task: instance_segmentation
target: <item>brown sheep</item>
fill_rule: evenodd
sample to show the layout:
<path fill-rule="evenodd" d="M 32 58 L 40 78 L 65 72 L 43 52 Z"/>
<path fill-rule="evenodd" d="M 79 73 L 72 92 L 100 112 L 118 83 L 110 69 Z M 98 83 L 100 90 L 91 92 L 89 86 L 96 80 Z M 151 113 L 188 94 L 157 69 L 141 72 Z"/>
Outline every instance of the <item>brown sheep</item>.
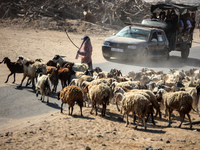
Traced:
<path fill-rule="evenodd" d="M 60 66 L 55 67 L 51 66 L 47 66 L 47 74 L 49 74 L 50 82 L 51 80 L 51 85 L 53 85 L 53 87 L 52 92 L 56 92 L 58 83 L 58 71 L 60 68 Z"/>
<path fill-rule="evenodd" d="M 56 67 L 57 66 L 57 62 L 56 64 L 53 60 L 49 60 L 46 64 L 48 66 L 52 66 Z"/>
<path fill-rule="evenodd" d="M 73 111 L 73 107 L 75 104 L 76 103 L 80 106 L 81 116 L 84 116 L 82 115 L 83 99 L 83 95 L 82 91 L 78 86 L 72 85 L 70 86 L 68 86 L 64 88 L 64 89 L 59 92 L 58 93 L 58 101 L 60 98 L 62 102 L 61 107 L 61 113 L 63 113 L 63 104 L 66 104 L 67 103 L 69 107 L 69 115 L 72 115 Z M 70 108 L 72 108 L 71 110 L 71 114 L 70 112 Z"/>
<path fill-rule="evenodd" d="M 71 81 L 71 76 L 75 74 L 75 73 L 72 68 L 72 65 L 73 64 L 69 63 L 65 66 L 68 68 L 60 68 L 58 71 L 58 77 L 61 81 L 62 88 L 66 87 Z"/>

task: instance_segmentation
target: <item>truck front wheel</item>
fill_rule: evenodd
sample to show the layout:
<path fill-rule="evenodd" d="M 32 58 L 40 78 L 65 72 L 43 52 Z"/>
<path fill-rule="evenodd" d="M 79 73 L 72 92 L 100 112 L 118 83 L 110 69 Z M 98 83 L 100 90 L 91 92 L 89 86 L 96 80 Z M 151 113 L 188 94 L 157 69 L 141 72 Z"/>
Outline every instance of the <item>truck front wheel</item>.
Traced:
<path fill-rule="evenodd" d="M 186 47 L 182 49 L 181 54 L 182 59 L 187 59 L 189 55 L 190 50 L 190 46 L 188 45 L 186 45 Z"/>

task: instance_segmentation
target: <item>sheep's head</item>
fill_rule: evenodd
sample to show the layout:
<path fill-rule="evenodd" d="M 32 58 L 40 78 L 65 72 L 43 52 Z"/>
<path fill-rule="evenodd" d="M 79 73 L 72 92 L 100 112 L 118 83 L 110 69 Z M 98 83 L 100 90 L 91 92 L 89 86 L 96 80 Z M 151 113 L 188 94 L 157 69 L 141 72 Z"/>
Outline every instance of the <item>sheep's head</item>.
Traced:
<path fill-rule="evenodd" d="M 121 75 L 122 76 L 121 70 L 116 70 L 114 73 L 115 76 L 120 76 Z"/>
<path fill-rule="evenodd" d="M 89 86 L 89 82 L 87 81 L 83 81 L 81 85 L 81 87 L 82 89 L 86 87 L 88 84 Z"/>
<path fill-rule="evenodd" d="M 19 56 L 17 62 L 17 63 L 22 64 L 23 64 L 24 58 L 23 56 Z"/>
<path fill-rule="evenodd" d="M 101 79 L 102 78 L 106 78 L 105 74 L 102 72 L 98 73 L 98 74 L 97 78 Z"/>
<path fill-rule="evenodd" d="M 157 100 L 161 100 L 164 92 L 166 90 L 162 89 L 159 89 L 156 94 Z"/>
<path fill-rule="evenodd" d="M 124 94 L 125 92 L 121 87 L 118 87 L 118 89 L 117 87 L 113 93 L 115 93 L 113 94 L 120 93 Z"/>
<path fill-rule="evenodd" d="M 53 59 L 52 60 L 56 63 L 61 62 L 59 61 L 63 61 L 63 59 L 62 58 L 66 56 L 55 55 Z"/>
<path fill-rule="evenodd" d="M 10 59 L 7 57 L 5 57 L 1 63 L 0 61 L 0 65 L 3 61 L 5 63 L 3 64 L 8 63 L 10 62 Z"/>
<path fill-rule="evenodd" d="M 42 62 L 43 59 L 39 58 L 35 59 L 35 61 Z"/>
<path fill-rule="evenodd" d="M 97 72 L 97 73 L 102 72 L 102 69 L 99 67 L 97 67 L 93 70 Z"/>
<path fill-rule="evenodd" d="M 110 86 L 113 91 L 115 87 L 117 82 L 115 81 L 113 81 Z"/>
<path fill-rule="evenodd" d="M 36 73 L 42 73 L 42 69 L 43 68 L 39 67 L 36 69 Z"/>

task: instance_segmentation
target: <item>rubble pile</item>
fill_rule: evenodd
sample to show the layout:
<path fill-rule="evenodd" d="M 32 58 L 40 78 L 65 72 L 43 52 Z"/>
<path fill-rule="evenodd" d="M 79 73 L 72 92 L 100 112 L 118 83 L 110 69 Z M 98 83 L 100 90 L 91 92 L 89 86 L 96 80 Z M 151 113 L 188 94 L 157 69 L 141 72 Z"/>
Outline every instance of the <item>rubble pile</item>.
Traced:
<path fill-rule="evenodd" d="M 6 19 L 11 25 L 16 24 L 23 24 L 24 27 L 31 26 L 38 28 L 57 29 L 61 29 L 72 21 L 69 20 L 77 20 L 77 23 L 80 23 L 80 21 L 84 21 L 85 25 L 92 26 L 94 24 L 102 26 L 123 26 L 127 24 L 136 23 L 140 22 L 143 18 L 150 15 L 150 4 L 146 3 L 142 0 L 90 0 L 33 0 L 2 0 L 0 7 L 0 16 L 1 22 L 5 22 Z M 67 30 L 69 30 L 72 32 L 77 32 L 80 30 L 71 28 Z M 87 23 L 91 23 L 90 25 Z"/>

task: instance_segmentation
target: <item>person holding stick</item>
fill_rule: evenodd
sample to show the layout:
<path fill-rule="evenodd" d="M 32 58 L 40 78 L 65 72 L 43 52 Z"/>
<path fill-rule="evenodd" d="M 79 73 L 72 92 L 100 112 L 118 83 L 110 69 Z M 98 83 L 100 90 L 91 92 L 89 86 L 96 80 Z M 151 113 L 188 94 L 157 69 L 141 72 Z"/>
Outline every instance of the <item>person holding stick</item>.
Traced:
<path fill-rule="evenodd" d="M 77 52 L 76 59 L 80 58 L 81 59 L 81 63 L 85 63 L 88 64 L 88 69 L 91 70 L 93 69 L 92 60 L 92 56 L 91 58 L 92 54 L 92 45 L 89 37 L 88 36 L 84 36 L 82 39 L 83 41 L 81 45 L 81 46 Z"/>

